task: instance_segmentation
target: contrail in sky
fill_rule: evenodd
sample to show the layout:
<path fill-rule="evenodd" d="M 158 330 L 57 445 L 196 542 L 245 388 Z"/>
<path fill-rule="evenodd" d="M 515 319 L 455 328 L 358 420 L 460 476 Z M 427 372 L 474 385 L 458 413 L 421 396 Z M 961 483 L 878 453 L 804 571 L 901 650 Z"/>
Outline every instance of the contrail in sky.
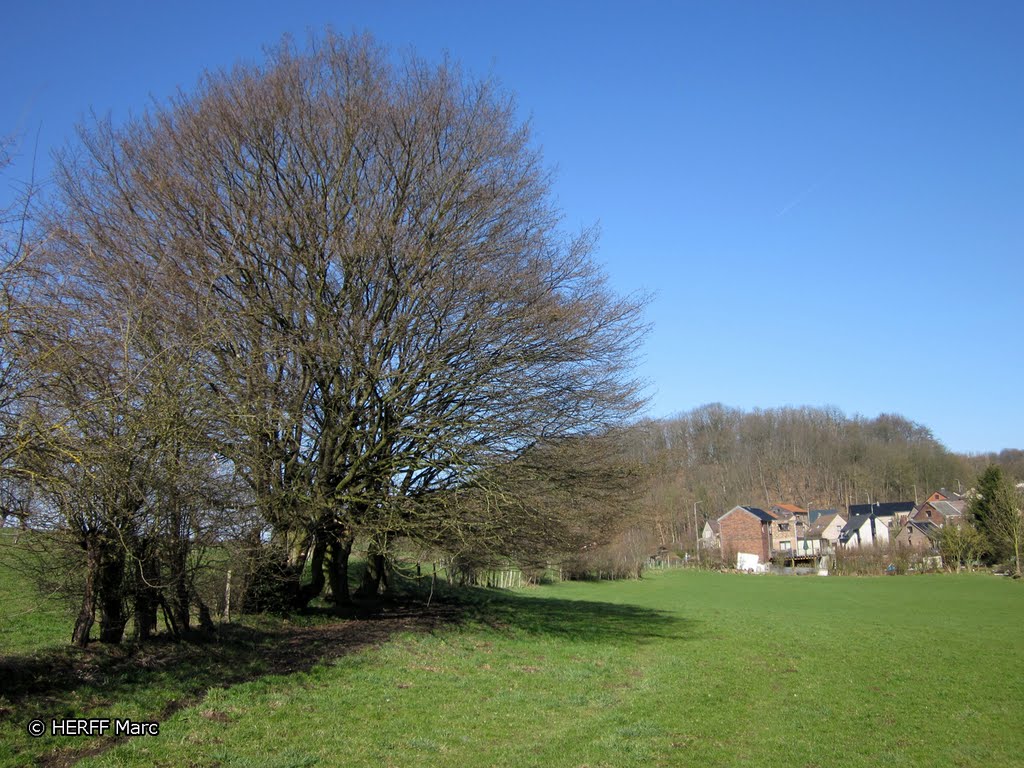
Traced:
<path fill-rule="evenodd" d="M 781 209 L 777 213 L 774 218 L 778 219 L 782 217 L 795 207 L 806 197 L 819 186 L 818 182 L 815 182 Z"/>

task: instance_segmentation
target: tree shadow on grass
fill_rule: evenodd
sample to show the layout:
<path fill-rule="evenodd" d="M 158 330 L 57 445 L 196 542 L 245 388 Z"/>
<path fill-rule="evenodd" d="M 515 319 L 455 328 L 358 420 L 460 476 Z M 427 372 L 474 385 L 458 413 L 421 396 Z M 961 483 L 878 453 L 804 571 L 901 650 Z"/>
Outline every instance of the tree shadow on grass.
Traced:
<path fill-rule="evenodd" d="M 583 600 L 571 600 L 525 595 L 517 593 L 497 593 L 492 592 L 479 596 L 465 607 L 465 616 L 498 629 L 529 635 L 555 637 L 575 641 L 622 644 L 637 644 L 666 639 L 689 640 L 698 638 L 698 622 L 672 613 L 635 605 Z"/>
<path fill-rule="evenodd" d="M 28 739 L 24 729 L 30 720 L 76 717 L 128 717 L 162 722 L 179 710 L 199 703 L 212 688 L 227 687 L 271 675 L 286 675 L 307 671 L 319 664 L 386 642 L 397 633 L 444 631 L 466 621 L 516 635 L 551 636 L 570 640 L 622 644 L 644 643 L 663 638 L 690 639 L 696 637 L 696 623 L 673 614 L 632 605 L 560 599 L 478 588 L 426 590 L 423 582 L 404 585 L 396 600 L 358 606 L 347 620 L 326 609 L 313 609 L 293 622 L 270 620 L 220 626 L 216 637 L 180 642 L 157 639 L 146 644 L 115 647 L 94 645 L 84 650 L 66 647 L 29 655 L 0 658 L 0 735 L 19 732 L 23 738 L 12 746 L 19 763 L 67 767 L 83 757 L 102 753 L 125 738 L 111 736 L 77 740 L 52 738 Z"/>
<path fill-rule="evenodd" d="M 27 738 L 26 723 L 38 718 L 48 725 L 51 719 L 86 717 L 121 717 L 162 722 L 179 710 L 199 703 L 212 688 L 228 687 L 270 675 L 286 675 L 307 671 L 320 664 L 385 642 L 399 632 L 427 632 L 460 622 L 461 610 L 453 605 L 387 604 L 359 609 L 359 620 L 322 620 L 315 615 L 300 618 L 301 624 L 269 619 L 256 626 L 230 623 L 219 627 L 216 636 L 179 642 L 158 638 L 141 645 L 105 646 L 94 644 L 87 648 L 61 647 L 34 654 L 0 658 L 0 748 L 5 734 L 18 733 L 22 738 L 6 746 L 14 749 L 19 765 L 67 766 L 84 757 L 102 753 L 126 738 L 110 736 L 85 739 Z"/>
<path fill-rule="evenodd" d="M 460 622 L 461 612 L 456 605 L 439 605 L 428 608 L 414 605 L 388 605 L 378 609 L 359 611 L 359 620 L 327 620 L 295 624 L 286 620 L 267 622 L 277 625 L 271 628 L 241 624 L 221 624 L 214 636 L 195 635 L 180 643 L 161 636 L 142 644 L 127 643 L 116 647 L 92 643 L 86 650 L 67 646 L 27 655 L 0 657 L 0 720 L 9 716 L 11 705 L 34 699 L 45 699 L 56 704 L 61 694 L 87 686 L 101 687 L 108 699 L 116 700 L 118 690 L 155 683 L 171 689 L 179 682 L 189 688 L 209 688 L 273 674 L 284 675 L 308 670 L 315 664 L 385 642 L 396 633 L 408 631 L 428 631 Z M 308 614 L 329 616 L 325 611 L 313 611 Z"/>

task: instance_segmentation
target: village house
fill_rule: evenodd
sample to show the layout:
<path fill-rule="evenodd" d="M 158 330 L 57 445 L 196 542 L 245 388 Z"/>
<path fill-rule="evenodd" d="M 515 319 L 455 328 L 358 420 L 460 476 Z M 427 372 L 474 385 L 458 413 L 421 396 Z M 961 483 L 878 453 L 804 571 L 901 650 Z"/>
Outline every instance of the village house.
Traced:
<path fill-rule="evenodd" d="M 701 538 L 699 542 L 700 546 L 708 549 L 719 548 L 721 543 L 718 519 L 710 519 L 706 521 L 701 533 Z"/>
<path fill-rule="evenodd" d="M 768 511 L 774 514 L 779 513 L 789 514 L 802 518 L 804 523 L 806 523 L 808 512 L 807 510 L 796 505 L 788 504 L 778 504 L 769 507 Z"/>
<path fill-rule="evenodd" d="M 771 534 L 773 545 L 773 551 L 785 553 L 797 550 L 799 540 L 803 539 L 807 524 L 807 510 L 794 505 L 786 504 L 778 504 L 770 507 L 767 511 L 774 519 L 771 525 Z"/>
<path fill-rule="evenodd" d="M 927 521 L 919 521 L 909 518 L 903 525 L 892 540 L 898 546 L 916 550 L 930 550 L 934 545 L 940 529 L 934 523 Z"/>
<path fill-rule="evenodd" d="M 838 544 L 847 548 L 857 548 L 866 547 L 888 543 L 890 539 L 890 533 L 889 524 L 893 517 L 880 517 L 870 513 L 865 514 L 851 514 L 850 518 L 840 533 Z"/>
<path fill-rule="evenodd" d="M 938 501 L 963 501 L 964 497 L 962 494 L 946 490 L 945 487 L 931 494 L 926 500 L 926 503 Z"/>
<path fill-rule="evenodd" d="M 819 539 L 813 539 L 803 538 L 797 541 L 797 548 L 796 555 L 799 557 L 806 557 L 813 556 L 823 553 L 823 542 Z M 827 553 L 827 546 L 824 549 Z"/>
<path fill-rule="evenodd" d="M 771 527 L 774 519 L 770 514 L 759 508 L 747 506 L 736 506 L 717 519 L 723 558 L 727 563 L 733 562 L 739 553 L 758 555 L 761 563 L 768 563 L 772 550 Z"/>
<path fill-rule="evenodd" d="M 805 540 L 809 542 L 815 541 L 819 542 L 815 551 L 827 550 L 835 547 L 839 540 L 840 534 L 848 520 L 841 513 L 834 510 L 827 510 L 824 514 L 818 515 L 811 525 L 806 529 Z"/>
<path fill-rule="evenodd" d="M 911 516 L 910 520 L 918 522 L 928 522 L 938 527 L 943 527 L 948 524 L 960 525 L 963 519 L 963 513 L 966 503 L 962 500 L 953 501 L 941 500 L 924 502 Z"/>

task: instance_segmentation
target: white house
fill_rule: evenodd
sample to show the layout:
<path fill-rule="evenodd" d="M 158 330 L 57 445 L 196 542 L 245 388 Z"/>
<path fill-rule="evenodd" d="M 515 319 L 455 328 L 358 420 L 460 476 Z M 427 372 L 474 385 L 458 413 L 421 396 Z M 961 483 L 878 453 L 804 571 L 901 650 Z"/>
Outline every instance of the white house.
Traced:
<path fill-rule="evenodd" d="M 839 536 L 839 545 L 850 548 L 867 547 L 887 543 L 890 539 L 890 531 L 887 518 L 880 518 L 870 514 L 852 515 L 849 521 L 843 528 Z"/>
<path fill-rule="evenodd" d="M 810 541 L 817 540 L 826 548 L 835 546 L 839 540 L 842 531 L 847 522 L 840 512 L 829 512 L 816 518 L 806 531 L 806 539 Z"/>
<path fill-rule="evenodd" d="M 720 530 L 718 520 L 707 520 L 702 531 L 700 545 L 707 548 L 718 548 L 720 545 Z"/>

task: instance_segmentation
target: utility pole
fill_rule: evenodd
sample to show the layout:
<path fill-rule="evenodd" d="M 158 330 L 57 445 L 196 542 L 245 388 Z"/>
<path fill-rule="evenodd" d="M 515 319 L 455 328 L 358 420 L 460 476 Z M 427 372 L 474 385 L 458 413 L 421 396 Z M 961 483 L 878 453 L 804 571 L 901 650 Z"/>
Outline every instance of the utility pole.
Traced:
<path fill-rule="evenodd" d="M 699 569 L 701 566 L 700 543 L 700 531 L 698 526 L 697 509 L 698 502 L 696 500 L 693 505 L 693 512 L 695 528 L 695 539 L 698 567 Z"/>

